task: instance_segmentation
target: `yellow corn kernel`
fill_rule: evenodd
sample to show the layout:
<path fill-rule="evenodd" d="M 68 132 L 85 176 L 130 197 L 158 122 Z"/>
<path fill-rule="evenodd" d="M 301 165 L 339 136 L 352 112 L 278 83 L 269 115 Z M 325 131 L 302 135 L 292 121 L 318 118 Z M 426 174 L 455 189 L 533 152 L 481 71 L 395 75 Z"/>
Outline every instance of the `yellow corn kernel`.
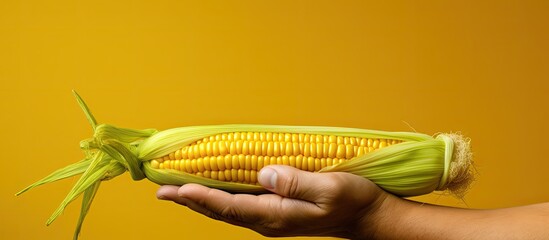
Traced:
<path fill-rule="evenodd" d="M 184 146 L 162 157 L 151 160 L 151 168 L 173 169 L 207 178 L 223 181 L 257 184 L 257 174 L 264 166 L 277 164 L 290 166 L 307 171 L 317 171 L 363 155 L 380 148 L 400 143 L 400 140 L 392 139 L 372 139 L 356 137 L 348 137 L 332 135 L 285 133 L 263 132 L 232 132 L 209 136 Z"/>
<path fill-rule="evenodd" d="M 155 159 L 151 161 L 151 167 L 155 168 L 159 168 L 159 166 L 160 162 Z"/>

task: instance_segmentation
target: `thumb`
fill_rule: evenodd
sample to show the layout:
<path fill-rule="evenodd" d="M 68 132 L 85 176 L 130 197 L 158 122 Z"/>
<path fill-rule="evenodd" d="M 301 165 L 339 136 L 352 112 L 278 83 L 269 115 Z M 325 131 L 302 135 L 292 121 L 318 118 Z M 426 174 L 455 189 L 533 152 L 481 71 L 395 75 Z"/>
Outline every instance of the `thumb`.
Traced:
<path fill-rule="evenodd" d="M 282 196 L 296 199 L 300 199 L 313 202 L 322 194 L 322 188 L 318 186 L 323 186 L 323 182 L 326 182 L 321 173 L 313 173 L 297 169 L 289 166 L 279 165 L 273 165 L 262 168 L 258 175 L 258 182 L 265 188 L 270 191 Z"/>

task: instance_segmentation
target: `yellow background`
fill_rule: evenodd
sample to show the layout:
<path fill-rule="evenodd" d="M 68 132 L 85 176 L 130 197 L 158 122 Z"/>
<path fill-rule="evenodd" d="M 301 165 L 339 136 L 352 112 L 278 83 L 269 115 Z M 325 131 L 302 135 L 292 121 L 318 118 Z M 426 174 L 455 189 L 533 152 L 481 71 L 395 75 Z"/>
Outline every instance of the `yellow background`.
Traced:
<path fill-rule="evenodd" d="M 231 123 L 249 123 L 341 126 L 398 131 L 413 131 L 404 122 L 423 133 L 458 131 L 472 138 L 479 177 L 463 202 L 437 193 L 415 199 L 431 203 L 476 208 L 495 208 L 549 201 L 549 160 L 547 156 L 549 129 L 549 10 L 549 1 L 396 1 L 173 1 L 0 1 L 0 104 L 1 148 L 0 239 L 70 239 L 77 219 L 79 199 L 48 229 L 43 224 L 76 180 L 71 179 L 38 188 L 19 197 L 12 196 L 15 192 L 52 171 L 80 159 L 79 140 L 92 136 L 92 132 L 71 94 L 72 89 L 79 90 L 99 121 L 125 127 L 166 129 L 180 126 Z M 257 233 L 206 218 L 182 207 L 155 199 L 156 185 L 147 181 L 133 182 L 127 173 L 103 184 L 84 226 L 81 239 L 261 239 Z"/>

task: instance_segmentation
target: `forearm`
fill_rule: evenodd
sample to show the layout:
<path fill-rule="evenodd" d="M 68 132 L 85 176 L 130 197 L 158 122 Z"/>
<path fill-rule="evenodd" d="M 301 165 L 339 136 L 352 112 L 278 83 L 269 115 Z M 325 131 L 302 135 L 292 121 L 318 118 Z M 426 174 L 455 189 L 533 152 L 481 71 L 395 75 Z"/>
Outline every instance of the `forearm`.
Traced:
<path fill-rule="evenodd" d="M 362 225 L 366 224 L 359 238 L 388 239 L 549 239 L 549 203 L 503 209 L 483 210 L 464 209 L 430 205 L 405 200 L 389 195 L 380 205 L 375 217 L 368 217 L 368 219 L 375 219 L 375 223 L 363 221 Z"/>

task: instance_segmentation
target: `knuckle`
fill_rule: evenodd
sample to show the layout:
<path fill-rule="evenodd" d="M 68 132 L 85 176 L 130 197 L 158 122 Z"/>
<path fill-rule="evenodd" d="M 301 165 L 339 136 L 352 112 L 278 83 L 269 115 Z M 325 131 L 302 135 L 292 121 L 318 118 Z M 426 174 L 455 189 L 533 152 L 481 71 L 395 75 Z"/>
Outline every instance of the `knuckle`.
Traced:
<path fill-rule="evenodd" d="M 355 183 L 349 177 L 347 173 L 332 173 L 327 176 L 326 181 L 323 185 L 325 192 L 328 193 L 332 203 L 341 203 L 349 201 L 349 196 L 357 193 L 353 191 L 355 189 L 352 187 Z"/>
<path fill-rule="evenodd" d="M 344 192 L 345 181 L 341 175 L 342 174 L 336 173 L 332 173 L 334 174 L 329 174 L 327 177 L 327 181 L 325 184 L 325 188 L 326 188 L 332 192 L 335 193 L 337 193 L 337 195 Z"/>
<path fill-rule="evenodd" d="M 222 221 L 224 220 L 222 216 L 219 214 L 215 212 L 209 211 L 205 213 L 206 216 L 210 218 L 215 220 Z"/>
<path fill-rule="evenodd" d="M 271 237 L 281 236 L 285 233 L 291 229 L 290 223 L 292 219 L 288 219 L 288 216 L 282 211 L 274 210 L 272 213 L 257 221 L 258 225 L 261 226 L 262 231 L 261 232 L 263 235 Z M 278 204 L 271 205 L 271 209 L 280 209 L 280 205 Z"/>
<path fill-rule="evenodd" d="M 276 220 L 278 221 L 273 221 L 265 224 L 263 225 L 267 231 L 268 233 L 272 234 L 271 237 L 274 236 L 280 235 L 280 233 L 282 233 L 286 232 L 290 229 L 286 221 L 280 220 Z"/>
<path fill-rule="evenodd" d="M 295 175 L 290 175 L 285 178 L 282 183 L 283 188 L 282 190 L 283 194 L 290 197 L 294 197 L 298 196 L 299 192 L 299 178 Z"/>
<path fill-rule="evenodd" d="M 219 214 L 222 218 L 231 220 L 236 221 L 242 221 L 242 219 L 241 215 L 238 210 L 233 207 L 229 206 L 224 206 L 219 212 Z"/>

